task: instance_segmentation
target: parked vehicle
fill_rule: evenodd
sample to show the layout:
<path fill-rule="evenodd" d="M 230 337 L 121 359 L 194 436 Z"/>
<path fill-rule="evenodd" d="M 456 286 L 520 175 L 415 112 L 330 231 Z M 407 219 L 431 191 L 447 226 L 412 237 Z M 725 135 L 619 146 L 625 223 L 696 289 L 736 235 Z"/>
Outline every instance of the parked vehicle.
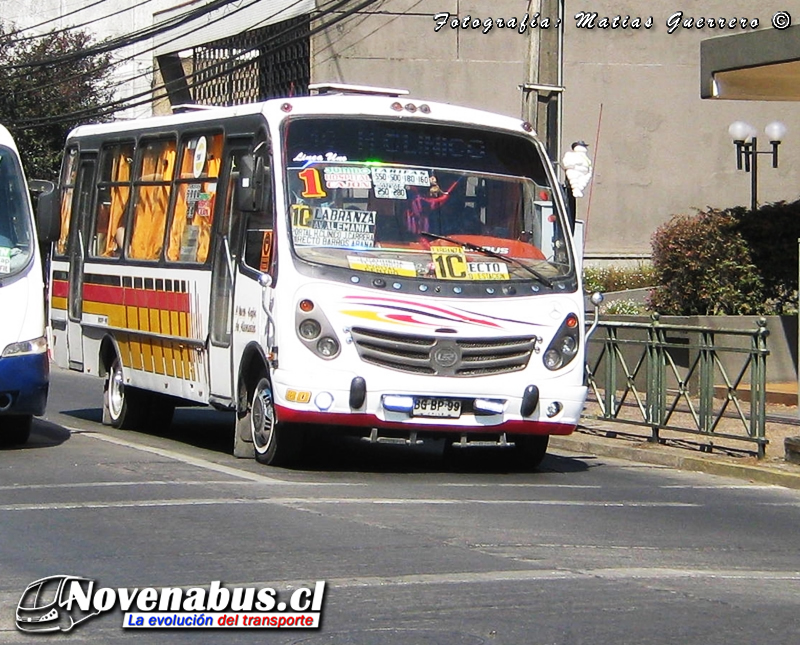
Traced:
<path fill-rule="evenodd" d="M 2 316 L 0 331 L 0 440 L 5 445 L 26 443 L 30 434 L 33 416 L 43 414 L 46 406 L 49 386 L 49 366 L 45 308 L 46 304 L 44 277 L 29 191 L 15 142 L 6 128 L 0 125 L 0 309 Z"/>

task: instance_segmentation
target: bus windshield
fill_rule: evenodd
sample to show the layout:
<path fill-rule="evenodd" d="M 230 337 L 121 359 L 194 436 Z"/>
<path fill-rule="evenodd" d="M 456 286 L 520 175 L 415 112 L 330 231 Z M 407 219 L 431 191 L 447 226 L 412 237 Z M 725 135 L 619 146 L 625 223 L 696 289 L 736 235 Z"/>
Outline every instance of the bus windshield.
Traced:
<path fill-rule="evenodd" d="M 30 222 L 29 203 L 21 169 L 16 155 L 9 149 L 0 145 L 0 280 L 15 275 L 24 269 L 31 260 L 33 249 L 33 232 Z"/>
<path fill-rule="evenodd" d="M 286 167 L 292 239 L 296 257 L 308 262 L 359 271 L 427 280 L 448 280 L 472 282 L 521 281 L 551 285 L 553 281 L 573 274 L 572 261 L 564 235 L 564 224 L 553 208 L 552 190 L 534 143 L 515 135 L 432 124 L 339 119 L 299 119 L 288 126 L 288 158 Z"/>

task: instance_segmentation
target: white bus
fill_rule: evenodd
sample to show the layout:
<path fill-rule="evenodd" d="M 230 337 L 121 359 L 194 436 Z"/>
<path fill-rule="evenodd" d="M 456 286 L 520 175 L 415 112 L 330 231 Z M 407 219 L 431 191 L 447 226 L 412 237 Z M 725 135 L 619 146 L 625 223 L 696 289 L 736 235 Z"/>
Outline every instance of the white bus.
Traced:
<path fill-rule="evenodd" d="M 133 122 L 80 126 L 68 136 L 57 204 L 49 208 L 62 221 L 52 260 L 51 320 L 55 363 L 105 378 L 103 421 L 119 428 L 168 425 L 176 405 L 205 404 L 236 412 L 233 452 L 268 464 L 286 463 L 297 456 L 318 431 L 358 433 L 375 441 L 443 439 L 450 448 L 490 442 L 513 447 L 535 465 L 544 457 L 549 435 L 572 433 L 584 406 L 584 301 L 576 247 L 559 181 L 530 124 L 515 118 L 407 97 L 404 92 L 351 86 L 321 89 L 313 96 L 269 100 L 258 104 L 198 110 Z"/>
<path fill-rule="evenodd" d="M 3 314 L 0 327 L 0 443 L 11 445 L 26 442 L 30 434 L 33 416 L 43 414 L 46 406 L 49 386 L 49 364 L 46 329 L 44 276 L 29 191 L 15 142 L 5 127 L 0 125 L 0 310 Z"/>

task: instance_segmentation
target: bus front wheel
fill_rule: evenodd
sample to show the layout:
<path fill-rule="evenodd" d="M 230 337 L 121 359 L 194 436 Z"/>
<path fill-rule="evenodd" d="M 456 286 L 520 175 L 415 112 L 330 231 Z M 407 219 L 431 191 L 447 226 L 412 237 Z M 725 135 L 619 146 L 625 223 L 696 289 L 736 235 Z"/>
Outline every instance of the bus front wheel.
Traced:
<path fill-rule="evenodd" d="M 549 435 L 526 435 L 514 438 L 515 449 L 522 465 L 528 468 L 534 469 L 538 468 L 546 455 L 549 442 Z"/>
<path fill-rule="evenodd" d="M 298 457 L 302 442 L 302 433 L 301 428 L 278 422 L 275 412 L 272 387 L 268 378 L 262 377 L 256 385 L 247 413 L 252 436 L 255 458 L 258 462 L 267 465 L 287 465 Z"/>
<path fill-rule="evenodd" d="M 21 445 L 27 443 L 31 432 L 32 422 L 32 415 L 9 415 L 7 416 L 0 416 L 0 445 L 9 446 Z"/>

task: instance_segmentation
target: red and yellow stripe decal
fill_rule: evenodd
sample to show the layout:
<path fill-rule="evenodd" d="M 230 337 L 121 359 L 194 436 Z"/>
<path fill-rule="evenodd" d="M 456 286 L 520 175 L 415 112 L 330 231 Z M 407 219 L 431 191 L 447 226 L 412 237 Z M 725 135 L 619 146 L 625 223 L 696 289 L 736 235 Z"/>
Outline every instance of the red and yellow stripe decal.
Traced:
<path fill-rule="evenodd" d="M 201 360 L 201 348 L 196 345 L 202 343 L 193 310 L 197 307 L 185 281 L 173 281 L 179 290 L 148 289 L 130 286 L 100 284 L 91 280 L 88 275 L 83 287 L 82 312 L 86 314 L 106 318 L 109 329 L 113 331 L 119 348 L 121 360 L 126 367 L 188 380 L 198 380 Z M 53 309 L 67 310 L 69 285 L 67 281 L 53 277 L 51 303 Z M 172 338 L 154 338 L 153 334 Z"/>

